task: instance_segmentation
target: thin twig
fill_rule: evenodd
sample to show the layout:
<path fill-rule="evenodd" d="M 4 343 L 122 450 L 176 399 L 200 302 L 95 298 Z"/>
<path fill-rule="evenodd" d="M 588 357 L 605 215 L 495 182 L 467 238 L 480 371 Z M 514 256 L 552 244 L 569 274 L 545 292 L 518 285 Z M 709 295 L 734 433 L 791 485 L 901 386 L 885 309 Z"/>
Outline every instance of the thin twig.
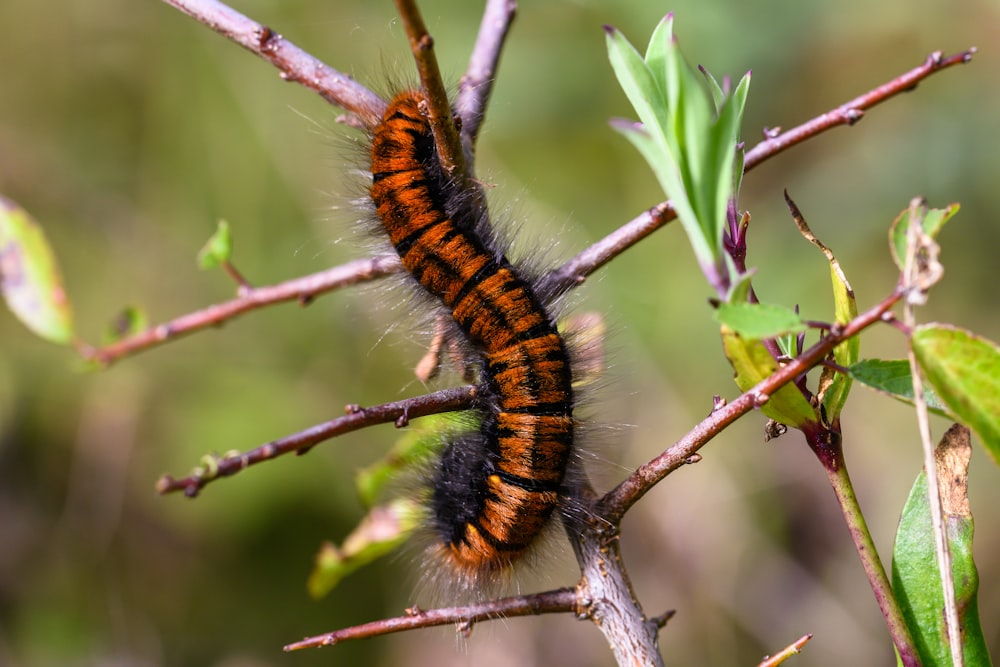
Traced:
<path fill-rule="evenodd" d="M 241 288 L 238 298 L 183 315 L 173 320 L 155 326 L 106 346 L 88 350 L 85 355 L 87 359 L 105 365 L 110 364 L 126 356 L 157 346 L 184 335 L 208 328 L 216 327 L 246 312 L 272 304 L 293 301 L 306 305 L 317 296 L 344 286 L 360 283 L 401 270 L 401 266 L 397 257 L 393 255 L 357 260 L 313 274 L 274 285 L 252 288 Z"/>
<path fill-rule="evenodd" d="M 923 64 L 862 95 L 855 98 L 797 127 L 773 137 L 769 137 L 759 143 L 745 155 L 744 166 L 745 172 L 761 162 L 799 143 L 840 125 L 853 125 L 863 117 L 864 111 L 901 93 L 911 91 L 924 79 L 941 70 L 970 61 L 977 50 L 973 47 L 954 55 L 945 57 L 941 51 L 935 51 L 928 56 Z"/>
<path fill-rule="evenodd" d="M 517 5 L 515 0 L 488 0 L 483 16 L 475 45 L 472 52 L 467 70 L 460 80 L 455 102 L 455 110 L 462 123 L 460 131 L 465 145 L 470 148 L 474 147 L 485 113 L 485 109 L 492 91 L 495 75 L 502 50 L 516 12 Z"/>
<path fill-rule="evenodd" d="M 405 426 L 409 419 L 439 413 L 469 409 L 476 395 L 475 388 L 467 386 L 443 390 L 412 398 L 371 407 L 349 406 L 347 414 L 286 437 L 270 442 L 247 452 L 209 460 L 202 469 L 187 477 L 179 479 L 164 475 L 157 483 L 157 491 L 162 494 L 183 491 L 186 496 L 193 497 L 210 482 L 216 479 L 233 475 L 250 466 L 292 452 L 303 453 L 318 443 L 342 434 L 377 424 L 395 422 L 398 427 Z"/>
<path fill-rule="evenodd" d="M 803 636 L 773 656 L 769 656 L 759 663 L 758 667 L 776 667 L 792 656 L 799 654 L 804 646 L 812 639 L 813 635 L 811 633 Z"/>
<path fill-rule="evenodd" d="M 347 640 L 373 637 L 407 630 L 451 624 L 457 624 L 459 632 L 466 634 L 470 633 L 475 623 L 486 620 L 553 613 L 574 612 L 582 616 L 577 590 L 564 588 L 542 593 L 505 598 L 468 606 L 445 608 L 432 610 L 408 609 L 406 615 L 377 621 L 347 628 L 308 638 L 285 646 L 285 651 L 328 646 Z"/>
<path fill-rule="evenodd" d="M 586 277 L 641 240 L 675 218 L 676 214 L 669 202 L 663 202 L 648 210 L 614 231 L 601 240 L 582 251 L 563 265 L 545 276 L 544 280 L 548 286 L 559 292 L 564 292 L 582 283 Z"/>
<path fill-rule="evenodd" d="M 244 296 L 253 289 L 252 285 L 236 268 L 229 260 L 222 260 L 219 265 L 226 273 L 237 285 L 237 295 Z"/>
<path fill-rule="evenodd" d="M 911 373 L 915 410 L 924 459 L 924 471 L 927 479 L 928 497 L 937 564 L 944 602 L 944 617 L 953 667 L 964 667 L 965 661 L 952 567 L 951 552 L 944 522 L 945 518 L 939 484 L 934 442 L 931 435 L 928 409 L 924 391 L 921 370 L 911 344 L 908 348 L 907 356 Z M 940 276 L 939 267 L 927 264 L 926 252 L 928 244 L 935 243 L 923 232 L 923 218 L 924 202 L 918 198 L 911 201 L 907 231 L 907 248 L 903 272 L 907 297 L 903 307 L 903 324 L 912 332 L 916 324 L 914 306 L 925 299 L 927 290 Z"/>
<path fill-rule="evenodd" d="M 354 114 L 362 127 L 371 128 L 377 123 L 385 107 L 385 102 L 377 95 L 347 75 L 329 66 L 288 41 L 268 27 L 254 21 L 217 0 L 162 0 L 165 2 L 268 61 L 280 70 L 282 79 L 298 83 L 316 92 L 329 102 Z"/>
<path fill-rule="evenodd" d="M 421 16 L 415 0 L 396 0 L 397 9 L 409 39 L 410 46 L 416 63 L 422 88 L 426 95 L 427 107 L 427 119 L 434 137 L 439 161 L 446 174 L 462 182 L 468 174 L 461 142 L 458 131 L 455 125 L 448 96 L 435 55 L 433 38 L 428 32 Z"/>
<path fill-rule="evenodd" d="M 655 458 L 641 466 L 626 479 L 600 499 L 597 505 L 597 514 L 617 526 L 626 511 L 667 474 L 688 462 L 694 453 L 742 415 L 761 405 L 777 390 L 818 364 L 829 355 L 836 346 L 880 320 L 902 298 L 904 291 L 899 287 L 893 293 L 871 308 L 833 331 L 800 355 L 754 387 L 726 405 L 719 407 L 672 446 Z"/>

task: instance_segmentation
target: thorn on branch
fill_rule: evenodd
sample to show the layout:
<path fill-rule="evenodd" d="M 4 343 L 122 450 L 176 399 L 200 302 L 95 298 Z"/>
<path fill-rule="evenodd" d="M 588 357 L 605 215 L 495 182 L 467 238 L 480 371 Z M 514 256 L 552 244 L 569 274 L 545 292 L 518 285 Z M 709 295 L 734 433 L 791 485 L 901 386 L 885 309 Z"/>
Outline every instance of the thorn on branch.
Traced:
<path fill-rule="evenodd" d="M 649 623 L 658 630 L 660 630 L 665 627 L 669 620 L 673 618 L 676 614 L 676 610 L 666 610 L 664 613 L 649 619 Z"/>
<path fill-rule="evenodd" d="M 462 639 L 470 639 L 474 625 L 474 623 L 470 620 L 466 619 L 459 621 L 456 625 L 456 633 L 461 636 Z"/>
<path fill-rule="evenodd" d="M 269 27 L 262 24 L 257 32 L 258 32 L 258 47 L 263 54 L 273 55 L 276 49 L 272 40 L 280 39 L 280 35 L 276 33 Z"/>

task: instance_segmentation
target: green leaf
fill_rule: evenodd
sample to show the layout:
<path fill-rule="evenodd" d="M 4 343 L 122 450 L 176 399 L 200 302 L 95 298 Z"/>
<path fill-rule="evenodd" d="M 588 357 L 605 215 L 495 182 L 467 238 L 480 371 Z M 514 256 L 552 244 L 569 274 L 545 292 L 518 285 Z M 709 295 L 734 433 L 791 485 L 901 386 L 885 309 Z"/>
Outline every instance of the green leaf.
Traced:
<path fill-rule="evenodd" d="M 736 332 L 745 339 L 767 339 L 782 335 L 804 331 L 808 328 L 797 313 L 787 307 L 779 305 L 740 302 L 742 303 L 723 303 L 715 310 L 715 320 Z"/>
<path fill-rule="evenodd" d="M 645 60 L 618 29 L 608 28 L 606 41 L 611 65 L 622 88 L 639 117 L 641 124 L 614 122 L 612 127 L 623 134 L 638 149 L 652 169 L 663 190 L 671 200 L 678 217 L 686 231 L 699 262 L 711 262 L 714 255 L 711 244 L 701 234 L 696 215 L 687 193 L 679 159 L 682 153 L 674 134 L 666 131 L 676 119 L 677 77 L 667 77 L 664 73 L 676 68 L 676 50 L 672 46 L 672 17 L 668 15 L 658 26 L 651 39 Z M 654 64 L 659 77 L 655 77 L 650 63 Z M 675 120 L 671 122 L 670 113 Z"/>
<path fill-rule="evenodd" d="M 706 69 L 699 66 L 699 71 L 703 76 L 708 86 L 717 115 L 720 112 L 726 100 L 726 94 L 724 90 L 713 75 Z"/>
<path fill-rule="evenodd" d="M 727 223 L 726 212 L 730 199 L 736 196 L 742 173 L 742 150 L 737 150 L 742 120 L 749 91 L 751 76 L 749 72 L 743 76 L 733 92 L 725 101 L 719 111 L 714 123 L 706 130 L 711 139 L 706 160 L 710 166 L 706 169 L 706 179 L 713 184 L 706 194 L 714 192 L 714 197 L 711 201 L 712 218 L 716 227 L 712 230 L 713 238 L 721 240 Z"/>
<path fill-rule="evenodd" d="M 944 599 L 936 554 L 926 473 L 921 471 L 914 484 L 902 513 L 894 544 L 892 570 L 893 591 L 899 602 L 924 667 L 951 667 L 952 662 L 944 617 Z M 938 446 L 935 457 L 945 523 L 945 530 L 950 552 L 965 664 L 971 667 L 988 666 L 991 662 L 979 618 L 978 603 L 978 572 L 972 556 L 974 526 L 967 496 L 968 463 L 971 452 L 968 430 L 955 424 L 946 434 Z"/>
<path fill-rule="evenodd" d="M 72 344 L 75 338 L 71 306 L 65 291 L 56 258 L 41 227 L 27 213 L 11 200 L 0 197 L 0 289 L 8 307 L 21 322 L 37 335 L 51 342 L 63 345 Z"/>
<path fill-rule="evenodd" d="M 726 296 L 726 303 L 742 303 L 748 300 L 752 282 L 752 278 L 755 273 L 755 269 L 751 269 L 744 273 L 739 275 L 734 266 L 732 273 L 734 278 L 730 286 L 729 292 Z M 733 260 L 727 256 L 727 262 Z"/>
<path fill-rule="evenodd" d="M 219 220 L 217 229 L 198 253 L 198 262 L 201 269 L 205 270 L 217 267 L 229 261 L 232 254 L 232 240 L 230 227 L 227 221 Z"/>
<path fill-rule="evenodd" d="M 102 340 L 106 345 L 135 335 L 148 328 L 148 316 L 140 308 L 132 306 L 126 306 L 108 325 Z"/>
<path fill-rule="evenodd" d="M 658 132 L 666 123 L 667 105 L 647 64 L 638 52 L 619 30 L 609 27 L 606 32 L 606 41 L 610 62 L 621 87 L 641 120 L 650 132 Z"/>
<path fill-rule="evenodd" d="M 786 335 L 776 336 L 774 340 L 781 354 L 787 357 L 792 358 L 797 355 L 797 336 L 793 334 L 788 334 Z"/>
<path fill-rule="evenodd" d="M 614 124 L 637 148 L 649 164 L 674 208 L 691 244 L 698 262 L 709 281 L 718 288 L 733 282 L 732 267 L 724 259 L 722 240 L 726 224 L 726 211 L 740 177 L 734 173 L 737 164 L 736 147 L 749 84 L 749 75 L 743 78 L 733 95 L 726 97 L 711 75 L 698 76 L 681 55 L 673 35 L 673 17 L 669 15 L 655 28 L 644 58 L 617 30 L 608 29 L 609 60 L 622 87 L 639 117 L 641 125 L 618 122 Z"/>
<path fill-rule="evenodd" d="M 419 503 L 411 499 L 398 499 L 387 505 L 374 507 L 369 512 L 347 537 L 340 548 L 328 542 L 323 545 L 316 557 L 315 565 L 307 581 L 308 592 L 314 598 L 321 598 L 328 594 L 342 579 L 360 568 L 393 551 L 403 544 L 420 525 L 423 517 L 423 511 Z"/>
<path fill-rule="evenodd" d="M 741 391 L 746 392 L 778 370 L 777 362 L 760 340 L 747 340 L 723 324 L 722 331 L 724 351 L 735 371 L 735 380 Z M 774 420 L 791 427 L 801 428 L 806 423 L 820 423 L 819 416 L 799 389 L 792 384 L 787 384 L 770 396 L 769 400 L 760 408 L 764 414 Z"/>
<path fill-rule="evenodd" d="M 954 415 L 978 433 L 987 451 L 996 463 L 1000 464 L 1000 348 L 993 342 L 960 328 L 934 324 L 918 326 L 911 335 L 911 345 L 915 356 L 929 383 Z"/>
<path fill-rule="evenodd" d="M 953 217 L 959 210 L 961 206 L 957 203 L 953 203 L 942 209 L 926 209 L 926 207 L 913 204 L 899 213 L 891 225 L 889 232 L 890 248 L 893 260 L 899 270 L 904 270 L 907 251 L 907 242 L 909 225 L 912 220 L 920 223 L 925 234 L 934 239 L 945 223 Z"/>
<path fill-rule="evenodd" d="M 868 387 L 909 404 L 914 404 L 913 383 L 909 362 L 905 360 L 893 360 L 865 359 L 849 366 L 848 370 L 850 377 Z M 954 418 L 931 386 L 924 382 L 923 392 L 926 405 L 931 412 L 945 417 Z"/>
<path fill-rule="evenodd" d="M 840 266 L 835 259 L 831 259 L 831 277 L 833 288 L 835 312 L 835 322 L 845 324 L 855 318 L 858 313 L 855 295 Z M 852 381 L 850 377 L 825 366 L 819 383 L 824 386 L 828 379 L 830 384 L 823 394 L 823 403 L 829 419 L 834 421 L 839 415 L 850 392 Z M 840 367 L 849 367 L 858 361 L 860 354 L 860 337 L 853 336 L 833 349 L 834 360 Z"/>

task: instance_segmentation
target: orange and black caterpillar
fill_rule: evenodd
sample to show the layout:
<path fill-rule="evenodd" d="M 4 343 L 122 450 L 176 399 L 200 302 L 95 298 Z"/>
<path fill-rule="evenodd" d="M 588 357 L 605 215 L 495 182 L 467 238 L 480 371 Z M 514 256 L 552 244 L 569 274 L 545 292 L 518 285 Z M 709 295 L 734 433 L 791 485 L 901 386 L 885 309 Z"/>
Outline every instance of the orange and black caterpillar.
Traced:
<path fill-rule="evenodd" d="M 394 97 L 372 135 L 370 195 L 381 221 L 406 270 L 431 294 L 444 304 L 481 365 L 479 400 L 482 419 L 479 433 L 457 438 L 445 447 L 433 481 L 431 507 L 440 549 L 460 573 L 469 577 L 505 569 L 531 546 L 559 501 L 574 440 L 573 395 L 570 360 L 565 343 L 539 295 L 494 245 L 488 228 L 476 206 L 463 201 L 441 167 L 428 122 L 420 112 L 423 94 L 409 90 Z"/>

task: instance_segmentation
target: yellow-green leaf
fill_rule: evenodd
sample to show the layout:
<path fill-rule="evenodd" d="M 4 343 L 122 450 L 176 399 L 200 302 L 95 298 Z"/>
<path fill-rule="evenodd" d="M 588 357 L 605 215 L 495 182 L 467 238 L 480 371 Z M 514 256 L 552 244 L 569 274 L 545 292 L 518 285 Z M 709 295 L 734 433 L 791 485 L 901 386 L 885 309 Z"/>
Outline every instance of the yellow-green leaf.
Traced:
<path fill-rule="evenodd" d="M 432 415 L 415 422 L 401 436 L 392 448 L 383 458 L 360 470 L 355 475 L 355 486 L 360 499 L 365 506 L 372 506 L 385 486 L 410 471 L 440 448 L 444 441 L 443 435 L 453 428 L 454 422 L 448 415 Z"/>
<path fill-rule="evenodd" d="M 724 324 L 721 329 L 723 341 L 724 351 L 735 371 L 735 380 L 740 389 L 745 392 L 773 374 L 778 368 L 777 362 L 760 340 L 751 340 L 745 339 Z M 768 417 L 788 426 L 799 427 L 807 423 L 820 423 L 819 416 L 799 389 L 791 384 L 787 384 L 770 396 L 768 401 L 761 407 L 761 411 Z"/>
<path fill-rule="evenodd" d="M 0 289 L 9 309 L 34 333 L 51 342 L 64 345 L 71 344 L 75 337 L 71 307 L 65 291 L 56 258 L 42 229 L 30 215 L 12 201 L 0 196 Z"/>
<path fill-rule="evenodd" d="M 834 300 L 834 322 L 842 324 L 849 322 L 856 317 L 858 312 L 854 292 L 841 266 L 830 248 L 816 237 L 786 191 L 785 198 L 792 211 L 794 220 L 802 236 L 819 249 L 829 262 Z M 852 381 L 849 376 L 828 367 L 824 367 L 819 382 L 819 394 L 822 399 L 828 421 L 833 422 L 838 418 L 849 393 Z M 855 336 L 838 345 L 833 352 L 835 362 L 842 367 L 849 367 L 858 361 L 860 350 L 860 339 Z"/>
<path fill-rule="evenodd" d="M 324 597 L 345 577 L 367 564 L 395 550 L 419 527 L 423 516 L 422 507 L 414 500 L 402 497 L 386 505 L 374 506 L 349 535 L 340 547 L 328 542 L 323 544 L 317 555 L 314 567 L 308 578 L 307 587 L 310 595 L 315 598 Z"/>

